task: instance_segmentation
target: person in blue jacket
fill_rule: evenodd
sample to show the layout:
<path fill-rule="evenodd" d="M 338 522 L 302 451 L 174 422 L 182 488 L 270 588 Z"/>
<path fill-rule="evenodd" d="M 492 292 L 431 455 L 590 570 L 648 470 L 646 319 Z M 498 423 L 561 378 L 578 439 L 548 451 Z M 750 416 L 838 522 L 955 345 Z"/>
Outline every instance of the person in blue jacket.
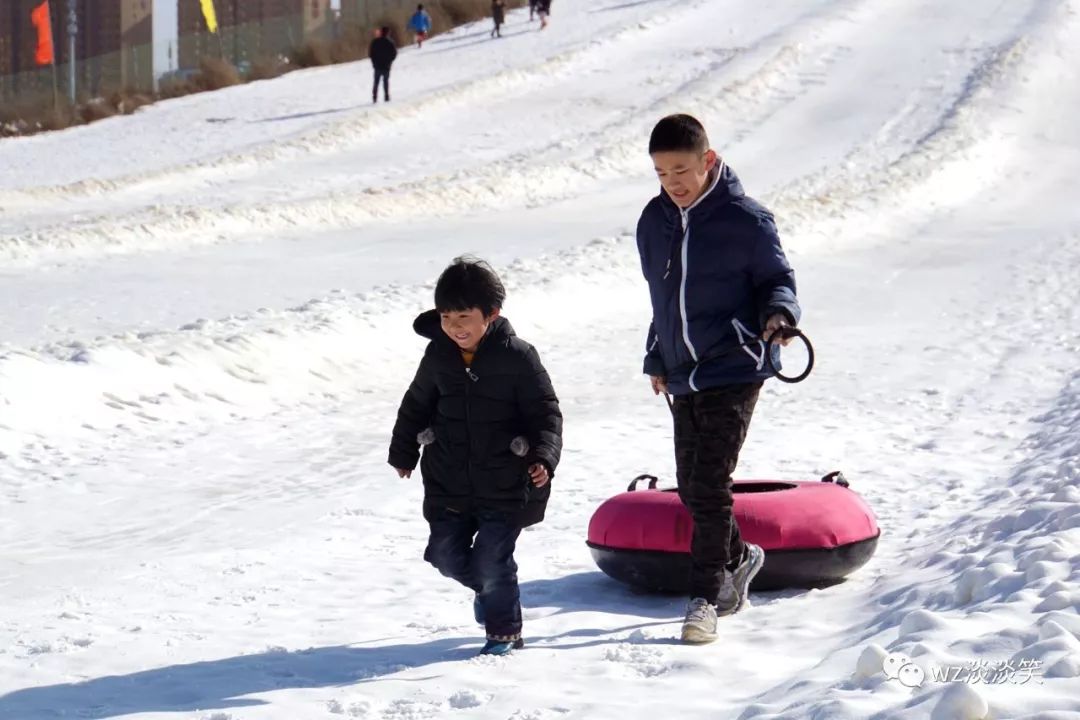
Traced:
<path fill-rule="evenodd" d="M 425 9 L 423 4 L 419 4 L 416 11 L 411 17 L 409 21 L 409 27 L 413 30 L 418 47 L 422 47 L 422 43 L 429 33 L 431 29 L 432 25 L 431 17 Z"/>
<path fill-rule="evenodd" d="M 663 190 L 645 206 L 637 227 L 637 244 L 653 310 L 644 365 L 654 393 L 671 394 L 678 491 L 695 522 L 691 548 L 690 598 L 681 634 L 685 643 L 707 643 L 716 639 L 717 617 L 732 614 L 745 607 L 750 583 L 765 561 L 761 547 L 742 541 L 733 514 L 732 476 L 763 381 L 770 376 L 764 353 L 771 351 L 763 339 L 782 326 L 795 326 L 801 318 L 793 271 L 785 256 L 771 212 L 745 194 L 736 173 L 711 149 L 704 127 L 696 118 L 680 114 L 662 118 L 652 131 L 648 148 Z M 779 369 L 779 349 L 773 345 L 774 361 Z"/>

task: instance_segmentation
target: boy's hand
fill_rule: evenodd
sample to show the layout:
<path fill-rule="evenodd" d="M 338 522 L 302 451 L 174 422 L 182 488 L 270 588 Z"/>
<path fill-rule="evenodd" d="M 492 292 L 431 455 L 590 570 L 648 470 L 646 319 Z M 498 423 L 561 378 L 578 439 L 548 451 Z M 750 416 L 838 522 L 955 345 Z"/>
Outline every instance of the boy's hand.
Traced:
<path fill-rule="evenodd" d="M 655 395 L 658 395 L 662 393 L 667 394 L 667 385 L 665 377 L 657 376 L 650 376 L 650 383 Z"/>
<path fill-rule="evenodd" d="M 543 487 L 549 480 L 549 475 L 546 466 L 542 463 L 535 463 L 528 468 L 528 469 L 531 480 L 536 487 Z"/>
<path fill-rule="evenodd" d="M 783 327 L 791 327 L 785 315 L 778 313 L 769 317 L 762 335 L 762 339 L 767 341 L 773 333 Z M 781 336 L 777 338 L 777 343 L 784 347 L 788 346 L 794 338 Z"/>
<path fill-rule="evenodd" d="M 399 478 L 410 478 L 413 470 L 407 469 L 396 468 Z"/>

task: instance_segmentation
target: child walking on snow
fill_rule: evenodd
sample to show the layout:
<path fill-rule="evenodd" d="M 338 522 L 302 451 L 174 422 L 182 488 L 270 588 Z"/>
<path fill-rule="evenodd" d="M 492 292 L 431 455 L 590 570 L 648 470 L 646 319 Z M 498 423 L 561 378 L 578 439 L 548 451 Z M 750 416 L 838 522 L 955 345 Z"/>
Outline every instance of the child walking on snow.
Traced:
<path fill-rule="evenodd" d="M 684 643 L 706 643 L 717 639 L 717 617 L 733 614 L 746 606 L 749 585 L 765 560 L 762 548 L 742 540 L 733 516 L 732 476 L 763 381 L 772 374 L 764 367 L 765 339 L 784 326 L 794 326 L 800 318 L 793 270 L 785 257 L 771 212 L 746 195 L 735 172 L 711 149 L 704 127 L 690 115 L 671 115 L 660 120 L 651 132 L 649 151 L 662 188 L 640 215 L 636 240 L 653 307 L 644 366 L 655 393 L 673 394 L 674 436 L 678 493 L 693 518 L 691 590 L 682 632 Z M 743 343 L 745 352 L 719 352 Z M 771 348 L 777 363 L 780 350 Z"/>
<path fill-rule="evenodd" d="M 416 317 L 413 330 L 430 341 L 399 409 L 389 452 L 389 463 L 403 479 L 409 477 L 419 461 L 424 489 L 423 514 L 431 529 L 424 558 L 443 574 L 474 591 L 474 619 L 485 626 L 487 640 L 481 653 L 502 655 L 523 646 L 521 608 L 514 550 L 522 529 L 542 520 L 562 446 L 562 416 L 552 384 L 535 348 L 517 336 L 500 310 L 506 295 L 502 283 L 490 267 L 481 261 L 459 258 L 444 270 L 435 287 L 435 308 Z"/>

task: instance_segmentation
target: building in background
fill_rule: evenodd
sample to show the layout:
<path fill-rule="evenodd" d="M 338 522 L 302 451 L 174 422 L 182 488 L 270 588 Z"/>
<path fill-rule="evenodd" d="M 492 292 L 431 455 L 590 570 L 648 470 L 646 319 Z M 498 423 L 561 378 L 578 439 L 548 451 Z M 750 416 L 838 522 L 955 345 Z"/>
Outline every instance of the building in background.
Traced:
<path fill-rule="evenodd" d="M 44 0 L 0 0 L 0 99 L 31 94 L 52 93 L 54 82 L 64 95 L 67 91 L 70 54 L 67 30 L 68 3 L 73 1 L 78 20 L 75 48 L 77 88 L 80 96 L 97 95 L 119 89 L 152 91 L 163 74 L 176 70 L 196 70 L 203 56 L 222 57 L 241 67 L 260 59 L 286 55 L 309 39 L 330 39 L 335 32 L 336 16 L 330 0 L 214 0 L 219 27 L 217 35 L 208 32 L 199 0 L 50 0 L 57 66 L 55 74 L 52 67 L 38 68 L 33 59 L 35 36 L 29 13 Z"/>
<path fill-rule="evenodd" d="M 155 85 L 164 74 L 177 70 L 179 66 L 179 60 L 178 56 L 179 48 L 178 0 L 153 0 L 152 17 L 153 52 L 153 72 Z"/>
<path fill-rule="evenodd" d="M 29 17 L 34 5 L 28 0 L 3 0 L 0 4 L 0 98 L 11 98 L 22 91 L 41 82 L 33 57 L 34 39 L 34 31 Z"/>
<path fill-rule="evenodd" d="M 197 68 L 200 58 L 207 55 L 223 57 L 239 67 L 259 59 L 285 55 L 308 39 L 329 37 L 333 26 L 330 0 L 214 0 L 220 33 L 216 36 L 209 33 L 198 0 L 180 0 L 179 15 L 180 52 L 179 57 L 180 68 Z"/>
<path fill-rule="evenodd" d="M 78 21 L 75 42 L 76 80 L 80 94 L 94 95 L 116 89 L 146 90 L 153 88 L 154 66 L 153 41 L 153 6 L 151 0 L 72 0 Z M 2 0 L 0 14 L 0 97 L 52 92 L 54 81 L 53 67 L 36 67 L 33 56 L 36 39 L 29 15 L 43 0 Z M 56 62 L 55 83 L 66 93 L 69 75 L 70 47 L 67 26 L 69 0 L 51 0 L 50 5 Z"/>

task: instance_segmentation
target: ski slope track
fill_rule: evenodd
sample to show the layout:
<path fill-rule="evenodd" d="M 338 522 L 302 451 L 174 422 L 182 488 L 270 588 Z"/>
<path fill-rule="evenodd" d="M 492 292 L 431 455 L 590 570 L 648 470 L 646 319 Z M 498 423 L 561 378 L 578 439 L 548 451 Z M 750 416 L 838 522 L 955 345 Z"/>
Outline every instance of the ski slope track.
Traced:
<path fill-rule="evenodd" d="M 980 720 L 1080 718 L 1080 242 L 1074 179 L 1080 171 L 1080 5 L 1074 0 L 780 0 L 587 0 L 558 4 L 544 33 L 515 10 L 499 41 L 479 22 L 400 53 L 390 104 L 368 105 L 369 66 L 357 62 L 169 102 L 83 128 L 0 143 L 0 572 L 0 719 L 251 720 L 474 718 L 499 720 L 717 718 Z M 591 510 L 642 471 L 674 484 L 670 415 L 639 372 L 649 308 L 633 235 L 639 211 L 658 188 L 644 146 L 658 116 L 694 112 L 751 193 L 775 210 L 819 363 L 804 384 L 767 383 L 739 462 L 738 478 L 811 479 L 840 468 L 875 511 L 883 532 L 875 558 L 845 582 L 827 589 L 753 593 L 749 610 L 722 621 L 720 642 L 697 648 L 677 643 L 684 598 L 635 594 L 598 573 L 583 542 Z M 548 366 L 565 414 L 565 450 L 545 522 L 524 533 L 517 549 L 527 647 L 507 658 L 476 657 L 483 631 L 472 623 L 471 596 L 425 564 L 419 482 L 399 479 L 385 462 L 390 425 L 424 346 L 410 324 L 428 306 L 438 270 L 461 252 L 477 252 L 497 265 L 508 289 L 507 315 Z M 899 653 L 925 678 L 911 688 L 885 672 Z"/>

